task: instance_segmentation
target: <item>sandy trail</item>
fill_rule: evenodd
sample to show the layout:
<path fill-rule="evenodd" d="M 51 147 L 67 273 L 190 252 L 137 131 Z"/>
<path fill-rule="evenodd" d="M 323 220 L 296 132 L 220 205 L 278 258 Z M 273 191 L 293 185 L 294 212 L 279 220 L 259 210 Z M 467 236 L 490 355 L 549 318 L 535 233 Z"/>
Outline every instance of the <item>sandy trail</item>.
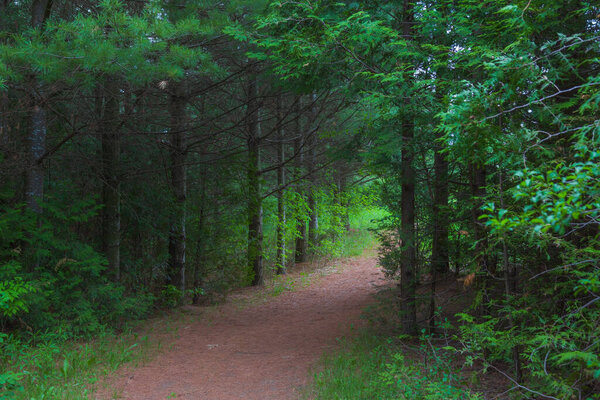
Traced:
<path fill-rule="evenodd" d="M 264 303 L 251 305 L 241 309 L 224 305 L 211 321 L 199 319 L 182 327 L 172 346 L 149 363 L 136 369 L 125 369 L 119 372 L 109 381 L 110 393 L 119 393 L 121 399 L 136 400 L 147 400 L 172 398 L 201 400 L 266 399 L 297 399 L 301 388 L 309 382 L 309 367 L 329 348 L 336 345 L 336 339 L 351 332 L 351 325 L 359 323 L 362 309 L 373 301 L 372 294 L 385 282 L 382 274 L 375 265 L 375 257 L 342 260 L 337 272 L 324 276 L 306 287 L 279 295 Z M 99 394 L 99 399 L 111 399 L 111 395 Z"/>

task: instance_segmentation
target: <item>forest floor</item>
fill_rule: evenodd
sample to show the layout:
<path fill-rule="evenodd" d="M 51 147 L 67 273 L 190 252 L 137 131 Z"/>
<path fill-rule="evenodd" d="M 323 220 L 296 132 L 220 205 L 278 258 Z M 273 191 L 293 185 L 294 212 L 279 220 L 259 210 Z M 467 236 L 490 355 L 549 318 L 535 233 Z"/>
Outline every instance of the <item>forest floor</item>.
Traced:
<path fill-rule="evenodd" d="M 169 346 L 140 367 L 124 367 L 99 385 L 96 399 L 111 399 L 146 400 L 171 398 L 205 400 L 250 399 L 297 399 L 310 380 L 311 368 L 324 352 L 338 345 L 338 338 L 354 334 L 356 326 L 364 324 L 360 317 L 364 308 L 375 301 L 373 295 L 387 283 L 373 255 L 337 260 L 307 275 L 305 266 L 300 265 L 285 278 L 286 286 L 281 292 L 268 287 L 244 289 L 233 293 L 225 304 L 215 307 L 186 307 L 188 317 L 176 322 L 175 335 L 171 337 Z"/>

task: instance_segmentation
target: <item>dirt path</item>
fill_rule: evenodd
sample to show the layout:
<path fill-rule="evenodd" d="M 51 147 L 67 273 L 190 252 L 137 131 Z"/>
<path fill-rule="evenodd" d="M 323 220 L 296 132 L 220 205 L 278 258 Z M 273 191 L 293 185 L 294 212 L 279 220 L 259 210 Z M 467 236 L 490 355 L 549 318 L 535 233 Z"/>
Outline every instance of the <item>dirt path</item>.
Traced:
<path fill-rule="evenodd" d="M 172 398 L 201 400 L 266 399 L 298 399 L 299 391 L 309 380 L 309 368 L 327 349 L 336 344 L 336 338 L 350 333 L 351 325 L 359 323 L 360 311 L 373 300 L 372 295 L 383 282 L 383 276 L 375 265 L 375 258 L 351 258 L 342 262 L 338 271 L 325 276 L 308 286 L 292 292 L 286 292 L 264 303 L 251 305 L 241 310 L 228 306 L 223 306 L 211 321 L 199 320 L 183 327 L 173 346 L 148 364 L 137 369 L 120 371 L 110 385 L 124 400 L 147 400 Z M 110 395 L 105 394 L 98 398 L 109 399 Z"/>

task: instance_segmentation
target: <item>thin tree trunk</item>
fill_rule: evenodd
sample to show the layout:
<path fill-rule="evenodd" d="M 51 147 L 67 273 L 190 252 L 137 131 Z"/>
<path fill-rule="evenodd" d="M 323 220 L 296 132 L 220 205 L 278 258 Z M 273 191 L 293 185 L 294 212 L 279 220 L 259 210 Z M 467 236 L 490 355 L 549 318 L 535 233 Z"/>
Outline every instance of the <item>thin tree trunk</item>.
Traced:
<path fill-rule="evenodd" d="M 34 0 L 32 3 L 32 17 L 31 24 L 33 28 L 40 29 L 48 18 L 49 18 L 52 6 L 53 0 Z"/>
<path fill-rule="evenodd" d="M 8 111 L 8 98 L 6 92 L 0 90 L 0 150 L 2 151 L 7 150 L 9 139 L 7 111 Z"/>
<path fill-rule="evenodd" d="M 416 307 L 416 285 L 415 212 L 415 193 L 414 144 L 414 123 L 411 111 L 405 111 L 402 122 L 401 182 L 401 233 L 402 245 L 400 265 L 401 276 L 400 287 L 400 316 L 403 333 L 414 336 L 417 332 Z M 412 38 L 412 24 L 414 17 L 409 0 L 404 0 L 404 7 L 403 33 L 405 37 Z M 406 108 L 410 108 L 410 99 L 406 98 L 404 104 Z"/>
<path fill-rule="evenodd" d="M 502 246 L 505 288 L 505 295 L 507 302 L 511 300 L 510 299 L 516 292 L 516 286 L 517 272 L 515 267 L 510 265 L 508 248 L 505 237 L 502 241 Z M 513 364 L 515 375 L 514 380 L 518 383 L 522 383 L 522 371 L 520 357 L 520 347 L 516 345 L 512 347 Z M 499 183 L 500 203 L 502 208 L 504 209 L 503 182 L 502 170 L 499 173 Z M 514 318 L 509 311 L 508 318 L 510 327 L 512 330 L 515 326 Z"/>
<path fill-rule="evenodd" d="M 318 228 L 318 216 L 316 196 L 315 189 L 316 191 L 316 185 L 311 171 L 310 174 L 310 187 L 308 193 L 309 220 L 308 227 L 308 247 L 314 251 L 314 249 L 317 245 L 318 235 L 317 236 Z M 309 162 L 309 170 L 312 170 L 313 170 L 313 154 L 309 154 L 310 161 Z"/>
<path fill-rule="evenodd" d="M 41 100 L 38 95 L 34 96 L 36 104 L 32 107 L 31 122 L 32 126 L 28 140 L 29 152 L 29 167 L 26 172 L 26 202 L 29 208 L 39 215 L 42 211 L 40 204 L 43 198 L 44 180 L 44 169 L 41 163 L 41 158 L 45 152 L 47 131 L 46 124 L 46 112 L 44 108 L 41 104 Z"/>
<path fill-rule="evenodd" d="M 413 160 L 414 156 L 412 147 L 414 138 L 414 125 L 410 117 L 403 121 L 402 135 L 403 141 L 403 145 L 401 157 L 402 161 L 401 174 L 402 178 L 401 189 L 401 233 L 402 245 L 400 266 L 401 274 L 401 302 L 400 307 L 402 326 L 405 334 L 416 334 L 417 330 L 416 317 L 416 272 L 415 225 L 415 172 L 413 164 Z"/>
<path fill-rule="evenodd" d="M 172 218 L 169 235 L 169 262 L 168 283 L 180 290 L 182 298 L 185 294 L 186 284 L 186 200 L 187 196 L 186 173 L 186 145 L 185 141 L 186 129 L 186 100 L 181 83 L 177 83 L 173 93 L 170 97 L 170 124 L 171 130 L 170 134 L 171 160 L 171 188 L 173 200 Z"/>
<path fill-rule="evenodd" d="M 431 278 L 431 292 L 429 312 L 430 330 L 431 333 L 435 332 L 435 294 L 438 275 L 443 275 L 448 273 L 449 269 L 448 212 L 447 213 L 448 201 L 448 164 L 444 156 L 441 152 L 441 144 L 437 143 L 434 155 L 434 183 L 433 206 L 433 228 L 432 255 L 430 272 Z"/>
<path fill-rule="evenodd" d="M 309 247 L 313 252 L 317 245 L 318 221 L 318 215 L 316 195 L 316 186 L 317 186 L 315 173 L 316 163 L 316 156 L 317 136 L 316 132 L 313 132 L 310 137 L 308 160 L 308 167 L 310 187 L 308 194 L 308 206 L 310 210 L 308 230 Z M 316 101 L 316 94 L 313 92 L 312 97 L 313 108 L 311 114 L 314 122 L 316 119 L 316 111 L 314 105 Z"/>
<path fill-rule="evenodd" d="M 456 278 L 458 278 L 460 273 L 461 265 L 460 267 L 461 253 L 461 234 L 460 229 L 458 232 L 457 230 L 456 247 L 456 253 L 455 258 L 456 256 L 455 265 L 455 274 Z"/>
<path fill-rule="evenodd" d="M 341 212 L 340 216 L 341 220 L 341 223 L 346 231 L 350 230 L 349 204 L 348 200 L 344 194 L 346 186 L 345 178 L 342 174 L 337 180 L 336 184 L 337 188 L 336 194 L 337 202 L 340 207 Z"/>
<path fill-rule="evenodd" d="M 257 79 L 254 76 L 250 78 L 248 88 L 247 129 L 248 162 L 247 169 L 247 178 L 249 191 L 248 206 L 248 220 L 249 224 L 248 235 L 248 264 L 253 273 L 252 285 L 262 285 L 264 280 L 263 271 L 263 263 L 262 244 L 263 240 L 262 217 L 262 206 L 259 175 L 260 165 L 260 149 L 259 114 Z"/>
<path fill-rule="evenodd" d="M 297 101 L 296 137 L 294 144 L 294 151 L 296 155 L 295 166 L 295 179 L 302 175 L 303 163 L 304 163 L 303 150 L 302 148 L 304 135 L 302 122 L 301 107 L 301 98 Z M 295 245 L 295 262 L 298 263 L 305 262 L 307 253 L 306 226 L 306 222 L 303 215 L 298 215 L 296 225 L 297 235 Z M 296 185 L 296 190 L 299 196 L 302 198 L 304 197 L 304 185 L 302 181 L 299 181 Z"/>
<path fill-rule="evenodd" d="M 36 213 L 41 214 L 42 210 L 40 204 L 43 198 L 44 182 L 44 170 L 41 160 L 46 148 L 47 125 L 43 91 L 36 77 L 33 77 L 31 84 L 32 89 L 31 124 L 30 133 L 28 137 L 29 157 L 29 167 L 26 172 L 26 183 L 25 196 L 28 207 Z M 32 2 L 31 15 L 31 24 L 34 29 L 42 29 L 47 18 L 49 17 L 52 4 L 52 0 L 36 0 Z"/>
<path fill-rule="evenodd" d="M 436 273 L 445 274 L 449 271 L 449 253 L 448 228 L 449 224 L 448 211 L 448 164 L 444 155 L 440 152 L 441 148 L 437 146 L 434 156 L 434 168 L 435 174 L 433 208 L 433 230 L 432 261 L 433 267 Z"/>
<path fill-rule="evenodd" d="M 430 265 L 430 274 L 431 278 L 430 289 L 429 317 L 429 333 L 433 334 L 436 330 L 435 321 L 435 314 L 436 304 L 435 297 L 436 293 L 437 273 L 434 263 L 432 262 Z"/>
<path fill-rule="evenodd" d="M 286 274 L 286 248 L 285 237 L 286 211 L 284 201 L 284 196 L 285 192 L 283 188 L 285 184 L 285 168 L 284 164 L 285 156 L 284 133 L 281 108 L 281 97 L 279 97 L 277 104 L 277 123 L 279 124 L 277 128 L 277 161 L 278 165 L 277 174 L 277 185 L 279 189 L 277 193 L 277 209 L 278 221 L 276 235 L 277 254 L 276 257 L 276 274 Z"/>
<path fill-rule="evenodd" d="M 486 186 L 487 174 L 485 164 L 478 165 L 474 164 L 471 168 L 471 186 L 473 202 L 472 215 L 476 242 L 475 249 L 476 272 L 480 272 L 480 279 L 477 280 L 478 289 L 482 295 L 482 300 L 476 310 L 479 318 L 490 314 L 487 304 L 488 297 L 487 293 L 489 285 L 489 274 L 495 273 L 495 271 L 491 271 L 489 259 L 487 252 L 488 246 L 488 241 L 487 232 L 480 218 L 482 214 L 481 208 L 485 200 L 486 192 Z M 488 350 L 484 348 L 484 355 L 487 357 Z"/>
<path fill-rule="evenodd" d="M 471 167 L 471 190 L 474 201 L 472 212 L 472 217 L 474 226 L 475 238 L 477 244 L 475 249 L 477 264 L 480 271 L 487 271 L 490 266 L 487 254 L 487 233 L 480 217 L 482 213 L 481 207 L 483 204 L 486 193 L 486 180 L 487 174 L 485 165 L 477 165 L 473 164 Z"/>
<path fill-rule="evenodd" d="M 117 130 L 119 113 L 118 88 L 113 82 L 107 83 L 104 93 L 104 103 L 100 126 L 101 130 L 101 150 L 103 183 L 102 194 L 103 205 L 102 220 L 103 233 L 102 238 L 103 249 L 108 262 L 108 269 L 116 281 L 120 281 L 120 179 L 119 174 L 120 152 L 120 135 Z"/>
<path fill-rule="evenodd" d="M 198 291 L 202 286 L 202 276 L 203 268 L 205 265 L 205 243 L 204 238 L 206 195 L 205 171 L 200 174 L 201 183 L 200 206 L 197 225 L 198 233 L 198 237 L 196 245 L 196 263 L 194 271 L 194 278 L 193 287 L 195 290 L 192 299 L 192 303 L 196 305 L 200 304 L 201 295 Z"/>

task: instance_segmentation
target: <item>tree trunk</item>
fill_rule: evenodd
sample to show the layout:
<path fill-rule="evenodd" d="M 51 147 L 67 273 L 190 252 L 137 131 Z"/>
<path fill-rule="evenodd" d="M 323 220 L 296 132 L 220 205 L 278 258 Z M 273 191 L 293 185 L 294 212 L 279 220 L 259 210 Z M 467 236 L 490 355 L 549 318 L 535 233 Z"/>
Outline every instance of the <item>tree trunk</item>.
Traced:
<path fill-rule="evenodd" d="M 487 174 L 485 165 L 479 165 L 473 164 L 471 167 L 471 190 L 474 201 L 472 212 L 476 244 L 476 259 L 479 271 L 487 271 L 490 266 L 487 254 L 487 233 L 483 224 L 480 219 L 482 212 L 481 208 L 483 204 L 486 193 L 486 178 Z"/>
<path fill-rule="evenodd" d="M 297 103 L 296 124 L 296 138 L 294 142 L 294 151 L 296 156 L 295 165 L 295 179 L 298 179 L 302 175 L 303 163 L 304 160 L 302 147 L 304 135 L 302 123 L 301 106 L 301 98 L 299 98 Z M 305 262 L 307 253 L 306 226 L 306 222 L 303 215 L 298 215 L 297 220 L 297 234 L 295 246 L 295 262 L 298 263 Z M 304 197 L 303 181 L 299 181 L 296 185 L 296 190 L 299 196 L 302 198 Z"/>
<path fill-rule="evenodd" d="M 41 162 L 41 158 L 45 152 L 47 130 L 46 125 L 46 112 L 38 95 L 34 95 L 35 103 L 32 109 L 31 120 L 31 128 L 28 140 L 29 152 L 29 167 L 26 172 L 26 202 L 29 208 L 39 215 L 42 211 L 40 204 L 43 198 L 44 180 L 44 170 Z"/>
<path fill-rule="evenodd" d="M 314 151 L 315 143 L 314 140 L 311 144 L 309 159 L 310 187 L 308 194 L 308 206 L 310 210 L 308 228 L 309 248 L 313 249 L 317 246 L 318 234 L 318 214 L 316 196 L 316 184 L 314 174 L 315 156 Z"/>
<path fill-rule="evenodd" d="M 116 281 L 120 281 L 120 180 L 119 173 L 120 151 L 120 135 L 117 129 L 119 112 L 118 87 L 111 82 L 106 84 L 104 95 L 104 103 L 100 125 L 103 186 L 102 191 L 103 210 L 102 215 L 102 238 L 103 250 L 108 260 L 108 269 Z"/>
<path fill-rule="evenodd" d="M 312 183 L 308 195 L 308 206 L 310 210 L 309 219 L 308 234 L 309 242 L 308 246 L 313 250 L 317 246 L 318 234 L 317 236 L 318 228 L 318 218 L 317 205 L 315 193 L 315 187 Z"/>
<path fill-rule="evenodd" d="M 443 275 L 449 272 L 448 210 L 448 164 L 444 156 L 441 152 L 442 148 L 441 144 L 437 143 L 434 156 L 434 183 L 433 206 L 432 214 L 433 218 L 433 228 L 432 255 L 430 272 L 431 278 L 431 292 L 429 312 L 430 332 L 435 333 L 435 310 L 436 306 L 435 301 L 436 284 L 439 275 Z"/>
<path fill-rule="evenodd" d="M 508 247 L 506 242 L 506 238 L 503 238 L 502 242 L 503 264 L 504 269 L 505 295 L 507 302 L 510 302 L 511 298 L 516 292 L 516 286 L 517 272 L 515 266 L 510 264 L 509 259 Z M 513 365 L 515 374 L 514 379 L 517 383 L 522 383 L 522 371 L 520 359 L 520 346 L 516 345 L 512 347 Z M 504 204 L 503 187 L 503 175 L 501 170 L 499 173 L 499 182 L 500 204 L 503 209 L 505 208 Z M 508 317 L 510 329 L 516 327 L 512 313 L 509 311 Z"/>
<path fill-rule="evenodd" d="M 414 138 L 414 124 L 410 118 L 406 118 L 403 122 L 402 135 L 403 141 L 403 145 L 401 157 L 402 163 L 401 177 L 402 181 L 401 186 L 401 233 L 402 245 L 400 265 L 401 275 L 401 306 L 400 308 L 402 325 L 404 333 L 412 335 L 417 333 L 416 314 L 416 265 L 415 232 L 415 172 L 413 163 L 414 155 L 412 147 Z"/>
<path fill-rule="evenodd" d="M 196 305 L 200 304 L 201 295 L 198 289 L 202 288 L 202 276 L 203 268 L 205 265 L 205 253 L 206 255 L 204 236 L 205 218 L 206 196 L 206 191 L 205 176 L 204 171 L 200 175 L 200 179 L 202 179 L 201 185 L 200 204 L 197 226 L 198 232 L 198 237 L 196 245 L 196 260 L 194 272 L 194 278 L 193 287 L 195 290 L 192 299 L 192 303 Z"/>
<path fill-rule="evenodd" d="M 249 191 L 248 206 L 248 220 L 249 224 L 248 235 L 248 264 L 253 273 L 252 281 L 252 285 L 262 285 L 264 280 L 263 271 L 263 263 L 262 244 L 263 240 L 262 217 L 262 203 L 261 199 L 259 174 L 260 166 L 260 142 L 259 123 L 258 119 L 259 113 L 259 109 L 257 83 L 256 77 L 252 76 L 249 81 L 248 89 L 247 124 L 247 138 L 248 154 L 247 177 Z"/>
<path fill-rule="evenodd" d="M 169 262 L 168 283 L 180 290 L 182 298 L 185 294 L 186 284 L 185 276 L 186 272 L 186 200 L 187 196 L 186 179 L 186 145 L 185 141 L 186 129 L 186 100 L 181 83 L 175 83 L 174 93 L 170 97 L 169 111 L 170 115 L 170 142 L 171 152 L 170 156 L 171 188 L 173 200 L 172 218 L 169 235 Z"/>
<path fill-rule="evenodd" d="M 309 247 L 313 252 L 317 245 L 318 231 L 318 215 L 316 195 L 317 181 L 315 174 L 316 162 L 317 132 L 312 132 L 309 139 L 308 168 L 310 187 L 308 194 L 308 206 L 310 210 L 308 229 Z M 313 121 L 316 121 L 317 114 L 315 105 L 317 96 L 314 92 L 312 95 L 312 107 L 311 114 Z"/>
<path fill-rule="evenodd" d="M 461 233 L 460 231 L 461 230 L 457 231 L 456 243 L 455 262 L 455 274 L 456 278 L 458 278 L 460 273 L 461 265 Z"/>
<path fill-rule="evenodd" d="M 30 133 L 28 137 L 29 159 L 29 167 L 26 172 L 26 185 L 25 193 L 26 203 L 31 210 L 38 214 L 42 213 L 40 203 L 43 198 L 44 180 L 44 171 L 41 161 L 46 149 L 46 138 L 47 132 L 46 111 L 44 107 L 44 100 L 42 88 L 35 76 L 31 83 L 32 96 L 31 119 L 31 126 Z M 32 2 L 31 15 L 31 24 L 34 29 L 43 29 L 43 26 L 50 13 L 52 2 L 51 0 L 36 0 Z"/>
<path fill-rule="evenodd" d="M 479 306 L 477 307 L 476 312 L 479 317 L 490 315 L 487 302 L 488 283 L 490 274 L 496 274 L 491 270 L 489 259 L 487 252 L 488 246 L 488 239 L 485 227 L 480 219 L 482 212 L 481 208 L 485 200 L 486 192 L 486 182 L 487 174 L 485 164 L 478 165 L 473 163 L 471 170 L 471 186 L 473 202 L 472 214 L 476 244 L 475 249 L 476 272 L 480 272 L 480 279 L 476 280 L 478 289 L 483 296 Z M 484 349 L 484 355 L 487 356 L 487 349 Z"/>
<path fill-rule="evenodd" d="M 350 205 L 347 196 L 345 196 L 346 184 L 346 177 L 343 175 L 339 177 L 337 184 L 337 200 L 342 212 L 341 216 L 341 222 L 347 232 L 351 229 L 350 223 L 349 208 Z"/>
<path fill-rule="evenodd" d="M 285 157 L 284 132 L 283 127 L 283 120 L 281 109 L 281 98 L 278 98 L 277 109 L 277 124 L 279 124 L 277 128 L 277 161 L 278 165 L 277 172 L 277 186 L 279 189 L 277 193 L 277 209 L 278 221 L 276 235 L 277 254 L 276 257 L 276 274 L 286 274 L 286 248 L 285 237 L 286 211 L 284 201 L 285 169 L 284 163 Z"/>
<path fill-rule="evenodd" d="M 34 0 L 32 3 L 32 14 L 31 24 L 33 28 L 40 29 L 48 18 L 49 18 L 53 0 Z"/>
<path fill-rule="evenodd" d="M 417 334 L 416 305 L 416 281 L 415 214 L 415 193 L 414 144 L 414 123 L 411 111 L 405 109 L 402 124 L 401 181 L 401 232 L 402 245 L 400 265 L 401 276 L 400 287 L 400 319 L 404 334 L 413 335 Z M 414 19 L 411 4 L 408 0 L 404 0 L 404 8 L 403 33 L 405 37 L 412 38 L 412 23 Z M 410 100 L 407 96 L 403 102 L 406 109 L 410 108 Z"/>
<path fill-rule="evenodd" d="M 449 225 L 448 218 L 448 164 L 444 156 L 441 152 L 441 145 L 438 144 L 434 156 L 434 167 L 435 175 L 434 179 L 433 212 L 433 233 L 432 256 L 432 263 L 434 272 L 441 274 L 445 274 L 449 271 L 448 226 Z"/>
<path fill-rule="evenodd" d="M 6 92 L 0 90 L 0 151 L 4 152 L 8 147 L 9 139 L 8 126 L 7 110 L 8 112 L 8 98 Z"/>

